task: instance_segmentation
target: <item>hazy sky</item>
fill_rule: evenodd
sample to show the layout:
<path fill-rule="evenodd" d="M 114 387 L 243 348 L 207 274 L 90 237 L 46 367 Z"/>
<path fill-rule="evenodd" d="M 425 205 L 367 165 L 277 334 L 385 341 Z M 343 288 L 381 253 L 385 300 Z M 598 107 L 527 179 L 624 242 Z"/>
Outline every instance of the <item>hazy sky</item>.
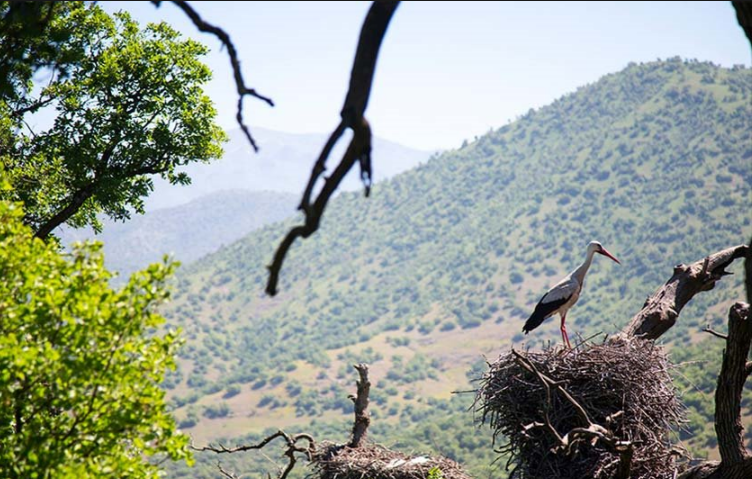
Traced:
<path fill-rule="evenodd" d="M 530 109 L 540 107 L 608 73 L 617 72 L 631 62 L 644 62 L 676 56 L 714 62 L 723 66 L 751 63 L 750 46 L 737 22 L 731 2 L 464 2 L 402 2 L 393 18 L 381 50 L 367 116 L 376 135 L 412 147 L 424 149 L 453 148 L 515 118 Z M 274 109 L 248 97 L 244 112 L 249 124 L 287 132 L 329 132 L 338 122 L 360 27 L 370 2 L 214 2 L 190 2 L 206 20 L 227 30 L 239 51 L 247 84 L 276 101 Z M 166 1 L 158 10 L 147 2 L 99 2 L 109 12 L 125 8 L 140 22 L 166 20 L 179 30 L 211 47 L 212 52 L 206 60 L 216 76 L 206 89 L 220 111 L 220 125 L 233 129 L 236 97 L 227 55 L 215 38 L 199 32 L 176 7 Z M 264 136 L 255 138 L 263 149 Z"/>

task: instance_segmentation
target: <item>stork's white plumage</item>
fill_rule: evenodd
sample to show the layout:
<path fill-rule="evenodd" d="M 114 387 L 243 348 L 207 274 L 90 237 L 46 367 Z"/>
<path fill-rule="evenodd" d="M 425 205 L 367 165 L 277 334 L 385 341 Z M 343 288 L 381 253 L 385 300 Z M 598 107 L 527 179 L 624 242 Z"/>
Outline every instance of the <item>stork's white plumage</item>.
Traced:
<path fill-rule="evenodd" d="M 585 276 L 591 264 L 594 254 L 598 253 L 608 257 L 620 265 L 620 262 L 612 255 L 597 241 L 591 241 L 588 246 L 586 259 L 580 266 L 569 274 L 548 291 L 541 299 L 533 312 L 524 325 L 523 330 L 526 334 L 536 328 L 546 319 L 558 313 L 561 318 L 561 332 L 564 343 L 571 349 L 565 325 L 567 311 L 578 301 L 584 282 Z"/>

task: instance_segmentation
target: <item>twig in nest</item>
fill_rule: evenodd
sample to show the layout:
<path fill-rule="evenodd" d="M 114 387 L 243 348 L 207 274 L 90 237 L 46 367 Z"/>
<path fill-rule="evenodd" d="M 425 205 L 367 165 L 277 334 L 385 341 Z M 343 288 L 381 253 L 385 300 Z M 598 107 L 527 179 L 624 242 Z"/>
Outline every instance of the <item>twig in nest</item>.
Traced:
<path fill-rule="evenodd" d="M 599 440 L 611 451 L 618 454 L 620 458 L 620 462 L 615 479 L 625 479 L 629 477 L 634 449 L 631 441 L 621 441 L 614 437 L 612 432 L 600 425 L 592 422 L 588 414 L 579 402 L 574 399 L 571 395 L 561 384 L 542 374 L 529 359 L 513 349 L 512 352 L 520 364 L 529 371 L 533 372 L 546 389 L 547 399 L 545 414 L 546 427 L 555 437 L 560 445 L 558 449 L 570 454 L 577 443 L 590 438 L 590 445 L 594 447 Z M 564 437 L 560 436 L 551 423 L 548 411 L 552 407 L 551 392 L 552 386 L 570 403 L 586 426 L 571 429 Z"/>
<path fill-rule="evenodd" d="M 512 352 L 519 361 L 522 366 L 535 374 L 544 385 L 548 391 L 551 385 L 568 400 L 575 409 L 582 420 L 589 427 L 593 425 L 593 424 L 584 408 L 557 382 L 540 373 L 530 360 L 518 352 L 513 349 Z"/>
<path fill-rule="evenodd" d="M 511 477 L 556 477 L 560 479 L 602 478 L 669 479 L 675 468 L 674 459 L 667 454 L 671 446 L 667 439 L 670 432 L 683 418 L 683 408 L 677 398 L 668 370 L 670 363 L 661 349 L 649 342 L 612 340 L 600 345 L 586 345 L 576 354 L 562 355 L 555 348 L 540 352 L 518 352 L 527 362 L 510 351 L 489 365 L 489 370 L 483 377 L 473 407 L 481 424 L 491 425 L 495 440 L 504 437 L 504 443 L 494 449 L 509 459 L 506 470 L 517 469 Z M 545 423 L 543 408 L 548 398 L 546 385 L 552 392 L 548 420 L 562 440 L 555 437 Z M 556 385 L 562 387 L 587 413 L 588 421 L 564 395 L 557 393 Z M 591 443 L 595 437 L 598 441 L 594 446 L 574 447 Z M 551 382 L 542 380 L 535 370 Z"/>

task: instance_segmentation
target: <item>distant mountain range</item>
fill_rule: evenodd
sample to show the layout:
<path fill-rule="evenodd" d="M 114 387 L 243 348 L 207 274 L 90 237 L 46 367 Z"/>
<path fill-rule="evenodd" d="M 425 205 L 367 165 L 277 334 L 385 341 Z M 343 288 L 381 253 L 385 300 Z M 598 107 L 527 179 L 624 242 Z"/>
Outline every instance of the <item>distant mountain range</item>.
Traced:
<path fill-rule="evenodd" d="M 143 215 L 135 215 L 127 223 L 106 221 L 101 235 L 95 235 L 91 229 L 80 229 L 62 228 L 58 234 L 65 245 L 78 241 L 93 239 L 103 242 L 106 266 L 112 271 L 117 271 L 119 276 L 115 283 L 125 280 L 133 272 L 162 259 L 163 255 L 169 254 L 185 265 L 242 237 L 260 227 L 292 216 L 295 212 L 298 198 L 290 193 L 256 192 L 241 190 L 229 190 L 212 193 L 179 206 L 154 210 Z"/>
<path fill-rule="evenodd" d="M 305 187 L 314 163 L 328 138 L 328 134 L 291 134 L 255 127 L 251 130 L 260 148 L 258 153 L 253 152 L 246 138 L 239 129 L 228 131 L 229 141 L 223 147 L 225 152 L 222 158 L 207 164 L 192 164 L 182 169 L 193 179 L 190 185 L 181 187 L 173 186 L 161 179 L 155 179 L 155 190 L 146 201 L 147 210 L 176 206 L 215 192 L 233 189 L 256 191 L 270 191 L 292 193 L 300 196 Z M 373 148 L 374 182 L 380 181 L 417 166 L 427 160 L 432 153 L 413 149 L 379 138 L 375 138 Z M 344 180 L 342 191 L 351 191 L 362 187 L 358 171 L 353 170 Z M 345 136 L 339 143 L 330 157 L 329 165 L 333 165 L 343 153 L 349 136 Z"/>
<path fill-rule="evenodd" d="M 192 164 L 184 169 L 192 179 L 192 184 L 185 186 L 172 185 L 156 177 L 154 191 L 146 200 L 146 215 L 133 215 L 131 220 L 121 223 L 104 220 L 103 234 L 95 235 L 91 229 L 60 228 L 56 233 L 65 245 L 86 239 L 97 239 L 104 243 L 105 260 L 109 269 L 121 273 L 115 284 L 125 279 L 130 274 L 169 253 L 185 264 L 236 240 L 262 226 L 293 216 L 314 162 L 327 137 L 323 134 L 292 134 L 254 127 L 253 132 L 262 148 L 258 154 L 254 153 L 240 130 L 229 131 L 230 141 L 224 145 L 225 154 L 222 159 L 206 164 Z M 374 178 L 377 182 L 414 167 L 428 159 L 430 153 L 408 148 L 376 137 L 373 150 Z M 363 188 L 356 170 L 344 180 L 342 191 Z M 330 159 L 333 165 L 346 145 L 345 137 Z"/>

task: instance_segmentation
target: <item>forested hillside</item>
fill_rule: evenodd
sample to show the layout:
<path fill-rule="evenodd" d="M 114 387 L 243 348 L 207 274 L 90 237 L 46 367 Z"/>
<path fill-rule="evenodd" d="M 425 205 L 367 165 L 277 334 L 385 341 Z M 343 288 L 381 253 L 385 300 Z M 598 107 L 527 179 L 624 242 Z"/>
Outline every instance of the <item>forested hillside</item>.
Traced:
<path fill-rule="evenodd" d="M 341 194 L 326 211 L 320 232 L 293 248 L 282 272 L 279 296 L 270 299 L 263 292 L 272 253 L 293 221 L 266 227 L 181 271 L 173 303 L 163 312 L 171 324 L 182 326 L 187 343 L 180 354 L 180 368 L 165 382 L 183 426 L 200 442 L 261 433 L 265 428 L 307 430 L 334 440 L 346 438 L 352 405 L 346 395 L 354 390 L 353 361 L 372 364 L 374 425 L 371 438 L 394 447 L 439 452 L 469 465 L 474 474 L 483 475 L 494 458 L 489 431 L 475 429 L 468 407 L 473 395 L 452 392 L 470 389 L 485 361 L 514 346 L 536 348 L 561 338 L 552 319 L 525 337 L 520 328 L 542 293 L 582 261 L 588 241 L 598 240 L 621 261 L 621 266 L 596 258 L 579 302 L 567 317 L 570 336 L 601 337 L 621 329 L 653 290 L 670 277 L 673 266 L 749 240 L 752 173 L 752 77 L 748 69 L 673 59 L 626 67 L 451 152 L 435 157 L 416 169 L 377 185 L 368 200 L 360 193 Z M 708 347 L 687 347 L 705 339 L 700 331 L 706 323 L 723 324 L 729 304 L 744 294 L 738 275 L 727 278 L 714 290 L 698 297 L 681 313 L 680 322 L 665 338 L 688 361 Z M 712 403 L 701 389 L 713 381 L 721 358 L 704 354 L 710 364 L 678 373 L 691 401 L 693 423 L 683 437 L 692 448 L 713 448 L 705 433 Z M 211 457 L 201 457 L 190 477 L 216 477 Z M 236 472 L 268 467 L 236 463 Z M 176 478 L 188 472 L 175 469 Z"/>

